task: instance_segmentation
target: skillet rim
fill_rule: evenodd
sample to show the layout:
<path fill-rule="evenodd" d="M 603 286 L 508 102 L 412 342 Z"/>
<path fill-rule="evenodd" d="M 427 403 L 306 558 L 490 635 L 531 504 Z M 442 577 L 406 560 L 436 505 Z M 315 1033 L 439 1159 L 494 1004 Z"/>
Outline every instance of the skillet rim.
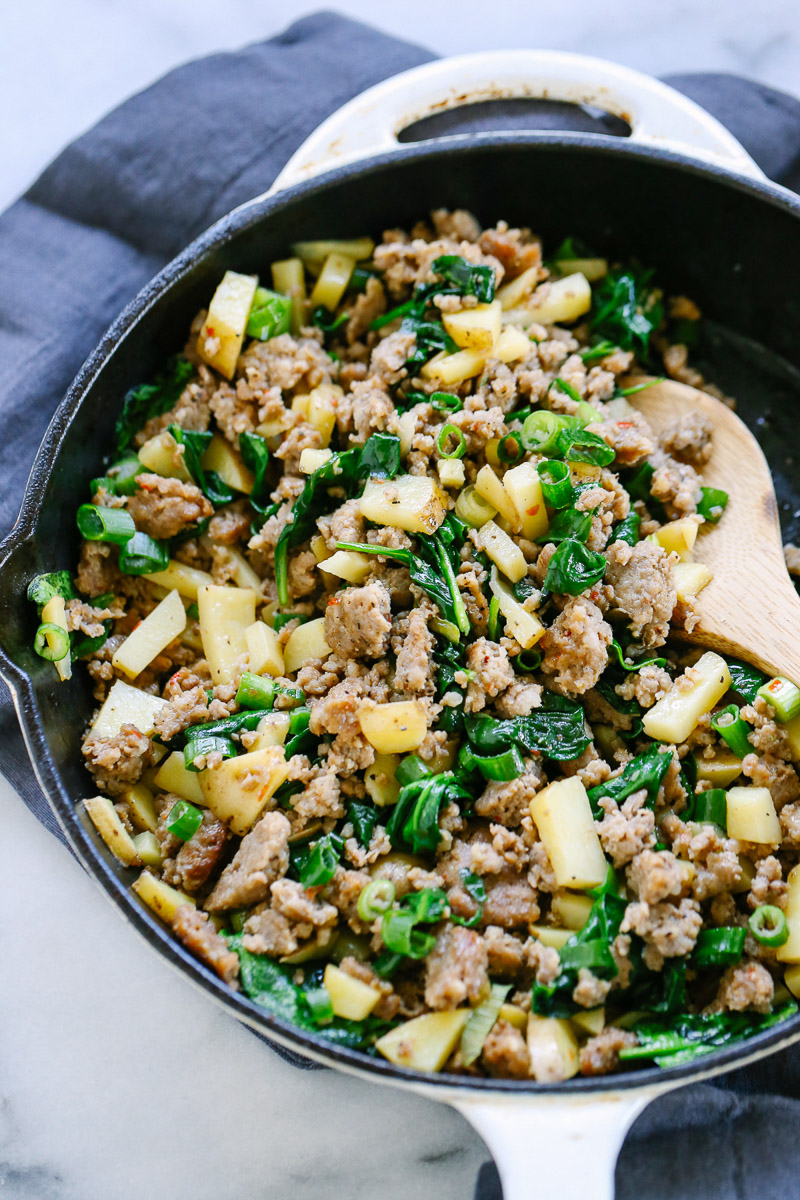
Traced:
<path fill-rule="evenodd" d="M 33 769 L 46 798 L 79 861 L 138 934 L 159 950 L 167 962 L 249 1028 L 310 1059 L 370 1078 L 436 1094 L 441 1099 L 476 1099 L 497 1095 L 509 1100 L 551 1095 L 577 1099 L 617 1092 L 662 1091 L 735 1069 L 800 1040 L 800 1014 L 758 1035 L 685 1065 L 671 1068 L 653 1067 L 599 1077 L 580 1077 L 554 1084 L 425 1073 L 395 1066 L 384 1059 L 336 1046 L 277 1019 L 225 985 L 215 973 L 191 956 L 154 915 L 134 899 L 122 868 L 113 866 L 78 818 L 75 803 L 63 785 L 49 751 L 31 680 L 0 644 L 0 675 L 9 687 Z M 27 482 L 17 522 L 0 544 L 0 573 L 35 535 L 52 463 L 56 461 L 73 419 L 115 350 L 155 303 L 205 255 L 304 196 L 320 195 L 355 176 L 363 179 L 411 160 L 464 156 L 483 150 L 558 151 L 569 148 L 595 155 L 655 162 L 747 194 L 790 215 L 800 217 L 800 196 L 776 184 L 738 175 L 717 162 L 709 164 L 668 149 L 605 135 L 515 131 L 507 133 L 459 134 L 424 142 L 402 144 L 398 150 L 344 164 L 273 194 L 267 192 L 236 207 L 203 232 L 154 276 L 123 309 L 85 362 L 56 409 L 39 448 Z M 10 604 L 17 598 L 0 587 L 0 602 Z"/>

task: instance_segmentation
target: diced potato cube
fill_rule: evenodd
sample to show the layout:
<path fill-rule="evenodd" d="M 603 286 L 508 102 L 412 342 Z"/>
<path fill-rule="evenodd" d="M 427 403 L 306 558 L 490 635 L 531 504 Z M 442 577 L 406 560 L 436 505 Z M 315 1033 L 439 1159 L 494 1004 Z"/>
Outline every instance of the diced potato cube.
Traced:
<path fill-rule="evenodd" d="M 727 793 L 727 826 L 728 836 L 739 840 L 774 846 L 780 845 L 782 841 L 782 830 L 769 789 L 765 787 L 740 786 L 730 788 Z"/>
<path fill-rule="evenodd" d="M 397 417 L 398 432 L 400 440 L 400 450 L 401 458 L 406 458 L 411 449 L 413 440 L 416 432 L 416 415 L 413 407 Z"/>
<path fill-rule="evenodd" d="M 551 1083 L 563 1081 L 574 1076 L 579 1071 L 579 1049 L 576 1037 L 567 1020 L 537 1016 L 531 1013 L 529 1017 L 527 1035 L 528 1047 L 531 1063 L 531 1073 L 538 1082 Z"/>
<path fill-rule="evenodd" d="M 296 257 L 274 262 L 271 266 L 272 281 L 274 290 L 292 299 L 291 332 L 297 334 L 305 322 L 306 291 L 304 265 L 300 257 Z"/>
<path fill-rule="evenodd" d="M 200 785 L 198 773 L 190 771 L 186 768 L 183 751 L 174 751 L 164 760 L 154 778 L 154 784 L 165 791 L 173 793 L 197 806 L 205 806 L 204 796 Z"/>
<path fill-rule="evenodd" d="M 139 861 L 136 848 L 130 835 L 127 831 L 110 800 L 104 797 L 96 796 L 83 801 L 84 808 L 100 836 L 108 848 L 124 866 L 138 865 Z"/>
<path fill-rule="evenodd" d="M 251 752 L 273 746 L 284 746 L 291 722 L 290 714 L 286 712 L 272 712 L 264 716 L 257 726 L 255 742 L 251 743 L 247 749 Z"/>
<path fill-rule="evenodd" d="M 456 488 L 463 486 L 466 477 L 464 464 L 461 459 L 452 459 L 441 459 L 437 464 L 439 479 L 443 487 Z"/>
<path fill-rule="evenodd" d="M 293 253 L 305 262 L 314 263 L 321 263 L 332 254 L 336 253 L 346 255 L 358 261 L 370 259 L 376 244 L 370 237 L 365 236 L 351 239 L 336 239 L 301 241 L 292 244 Z"/>
<path fill-rule="evenodd" d="M 506 492 L 511 498 L 521 523 L 522 534 L 527 540 L 534 541 L 547 531 L 549 523 L 539 475 L 533 463 L 525 462 L 507 470 L 503 478 L 502 485 Z"/>
<path fill-rule="evenodd" d="M 137 783 L 122 793 L 121 798 L 127 805 L 132 821 L 141 829 L 152 832 L 156 832 L 158 821 L 155 810 L 153 792 L 143 783 Z"/>
<path fill-rule="evenodd" d="M 444 312 L 441 320 L 446 331 L 460 348 L 473 349 L 483 353 L 490 353 L 500 335 L 501 325 L 501 305 L 499 299 L 486 304 L 479 304 L 474 307 L 451 313 Z"/>
<path fill-rule="evenodd" d="M 171 925 L 179 907 L 188 904 L 196 908 L 196 901 L 183 892 L 171 887 L 155 876 L 149 871 L 145 869 L 133 884 L 132 889 L 144 903 L 148 905 L 162 920 Z"/>
<path fill-rule="evenodd" d="M 320 533 L 311 538 L 310 547 L 318 563 L 330 556 L 328 549 L 326 540 Z"/>
<path fill-rule="evenodd" d="M 707 565 L 697 562 L 688 562 L 684 561 L 673 564 L 673 574 L 677 590 L 678 600 L 684 602 L 698 595 L 713 579 L 713 573 Z"/>
<path fill-rule="evenodd" d="M 520 329 L 515 326 L 508 326 L 502 330 L 492 351 L 492 357 L 496 358 L 503 363 L 508 363 L 523 359 L 530 353 L 532 347 L 530 338 Z"/>
<path fill-rule="evenodd" d="M 607 863 L 596 831 L 590 803 L 585 787 L 577 775 L 569 778 L 554 781 L 536 795 L 530 804 L 530 811 L 553 868 L 558 886 L 575 889 L 583 889 L 598 886 L 606 879 Z"/>
<path fill-rule="evenodd" d="M 413 700 L 377 704 L 367 701 L 362 702 L 357 714 L 360 727 L 365 738 L 380 754 L 401 754 L 416 749 L 423 741 L 427 732 L 426 710 L 420 702 Z"/>
<path fill-rule="evenodd" d="M 788 887 L 786 907 L 784 911 L 789 931 L 789 936 L 787 941 L 777 949 L 776 956 L 779 961 L 800 964 L 800 866 L 795 866 L 789 873 L 787 880 Z"/>
<path fill-rule="evenodd" d="M 318 564 L 320 570 L 354 584 L 361 584 L 374 568 L 375 564 L 371 556 L 355 551 L 340 550 Z"/>
<path fill-rule="evenodd" d="M 490 579 L 490 588 L 498 603 L 499 610 L 505 619 L 509 633 L 515 638 L 524 649 L 529 649 L 539 641 L 545 632 L 545 627 L 535 614 L 527 611 L 514 595 L 509 586 L 500 579 L 494 567 Z"/>
<path fill-rule="evenodd" d="M 474 487 L 476 492 L 499 512 L 515 532 L 520 532 L 522 525 L 522 520 L 515 503 L 491 466 L 487 464 L 482 467 L 477 474 Z"/>
<path fill-rule="evenodd" d="M 671 691 L 646 712 L 643 718 L 644 732 L 648 737 L 678 745 L 683 743 L 705 713 L 709 712 L 731 686 L 731 678 L 727 663 L 720 655 L 710 651 L 703 654 L 697 663 L 676 680 Z"/>
<path fill-rule="evenodd" d="M 199 588 L 214 584 L 213 576 L 207 572 L 201 570 L 170 559 L 167 567 L 161 571 L 147 574 L 143 576 L 147 581 L 170 590 L 174 588 L 183 596 L 189 600 L 196 601 Z"/>
<path fill-rule="evenodd" d="M 43 606 L 41 616 L 41 624 L 55 624 L 66 633 L 68 632 L 65 599 L 59 595 L 55 595 Z M 68 681 L 72 675 L 72 663 L 71 654 L 68 649 L 66 656 L 52 663 L 62 681 Z M 45 636 L 49 647 L 58 651 L 58 647 L 53 644 L 60 640 L 56 634 L 46 634 Z"/>
<path fill-rule="evenodd" d="M 525 328 L 534 323 L 548 325 L 573 321 L 588 312 L 591 307 L 592 292 L 588 281 L 580 272 L 566 277 L 549 281 L 539 285 L 522 307 L 510 310 L 504 314 L 504 323 L 518 324 Z"/>
<path fill-rule="evenodd" d="M 322 305 L 332 313 L 337 307 L 342 299 L 357 262 L 352 256 L 338 252 L 333 252 L 326 258 L 310 298 L 311 308 Z"/>
<path fill-rule="evenodd" d="M 742 761 L 732 751 L 718 750 L 712 759 L 706 759 L 701 756 L 696 758 L 698 780 L 710 782 L 714 788 L 726 788 L 740 776 L 742 771 Z"/>
<path fill-rule="evenodd" d="M 244 465 L 241 456 L 224 437 L 215 432 L 202 458 L 202 466 L 207 470 L 216 471 L 220 478 L 234 490 L 247 494 L 251 492 L 255 477 Z"/>
<path fill-rule="evenodd" d="M 793 996 L 800 997 L 800 964 L 789 966 L 786 970 L 784 976 L 784 981 L 786 986 Z"/>
<path fill-rule="evenodd" d="M 697 538 L 698 523 L 690 518 L 684 518 L 664 525 L 651 536 L 653 541 L 664 549 L 668 553 L 673 552 L 677 553 L 682 561 L 689 561 Z"/>
<path fill-rule="evenodd" d="M 249 831 L 275 792 L 286 780 L 290 769 L 281 746 L 271 746 L 227 759 L 214 768 L 199 772 L 199 779 L 206 806 L 222 821 L 228 823 L 232 831 L 241 836 Z"/>
<path fill-rule="evenodd" d="M 212 298 L 207 315 L 198 337 L 196 349 L 199 357 L 230 380 L 233 376 L 244 339 L 247 322 L 258 282 L 257 277 L 226 271 Z"/>
<path fill-rule="evenodd" d="M 432 534 L 439 528 L 446 514 L 445 499 L 434 480 L 427 476 L 401 475 L 392 480 L 369 479 L 360 500 L 360 509 L 363 516 L 374 523 L 399 528 L 412 533 Z"/>
<path fill-rule="evenodd" d="M 504 575 L 513 582 L 517 582 L 526 576 L 528 572 L 527 563 L 520 549 L 508 534 L 503 531 L 494 521 L 488 521 L 481 527 L 479 534 L 482 548 L 490 559 Z"/>
<path fill-rule="evenodd" d="M 578 273 L 582 274 L 590 283 L 600 281 L 608 272 L 608 263 L 606 259 L 600 258 L 575 258 L 571 259 L 559 259 L 555 265 L 562 276 Z"/>
<path fill-rule="evenodd" d="M 503 312 L 514 309 L 524 301 L 538 284 L 540 268 L 537 264 L 520 273 L 514 280 L 501 286 L 496 293 L 496 298 L 500 301 Z"/>
<path fill-rule="evenodd" d="M 232 683 L 237 663 L 247 652 L 246 630 L 255 622 L 256 591 L 250 588 L 226 587 L 215 585 L 210 585 L 199 588 L 197 598 L 201 634 L 205 657 L 208 662 L 214 684 Z"/>
<path fill-rule="evenodd" d="M 169 431 L 165 430 L 146 441 L 138 451 L 138 457 L 147 471 L 168 478 L 176 478 L 188 483 L 192 482 L 191 477 L 185 465 L 183 449 Z"/>
<path fill-rule="evenodd" d="M 394 804 L 399 796 L 400 785 L 394 775 L 401 760 L 398 754 L 377 754 L 372 765 L 365 770 L 364 781 L 367 793 L 377 806 L 382 807 Z"/>
<path fill-rule="evenodd" d="M 300 625 L 293 631 L 283 649 L 285 671 L 290 674 L 296 672 L 303 664 L 311 659 L 325 659 L 331 654 L 331 649 L 325 639 L 324 630 L 324 618 L 318 618 Z"/>
<path fill-rule="evenodd" d="M 173 590 L 141 621 L 112 655 L 112 665 L 132 679 L 139 675 L 186 627 L 186 612 L 178 590 Z"/>
<path fill-rule="evenodd" d="M 529 930 L 530 934 L 544 945 L 550 947 L 561 950 L 566 943 L 573 935 L 572 929 L 563 929 L 550 926 L 530 925 Z"/>
<path fill-rule="evenodd" d="M 594 903 L 591 898 L 584 895 L 567 892 L 561 892 L 554 895 L 551 901 L 551 910 L 560 920 L 562 925 L 569 930 L 580 930 L 585 925 Z"/>
<path fill-rule="evenodd" d="M 328 447 L 336 422 L 336 407 L 343 394 L 342 389 L 336 385 L 328 384 L 321 384 L 309 393 L 308 416 L 308 422 L 318 430 L 324 447 Z"/>
<path fill-rule="evenodd" d="M 500 1007 L 498 1018 L 505 1021 L 521 1032 L 525 1032 L 527 1027 L 528 1014 L 525 1010 L 513 1004 L 505 1003 Z"/>
<path fill-rule="evenodd" d="M 245 637 L 248 655 L 249 671 L 259 675 L 268 674 L 272 676 L 281 676 L 284 672 L 284 660 L 277 632 L 262 621 L 256 621 L 245 630 Z"/>
<path fill-rule="evenodd" d="M 466 1008 L 447 1012 L 432 1012 L 409 1020 L 391 1030 L 375 1043 L 376 1049 L 395 1065 L 422 1071 L 436 1072 L 442 1068 L 456 1047 L 472 1009 Z"/>
<path fill-rule="evenodd" d="M 370 1014 L 381 997 L 380 991 L 346 973 L 338 966 L 328 963 L 324 972 L 324 985 L 330 996 L 334 1015 L 349 1020 L 363 1020 Z"/>
<path fill-rule="evenodd" d="M 308 475 L 312 474 L 333 456 L 333 451 L 327 448 L 317 449 L 307 447 L 301 451 L 299 463 L 301 473 Z"/>
<path fill-rule="evenodd" d="M 130 685 L 118 679 L 112 686 L 92 726 L 91 733 L 99 737 L 108 738 L 116 736 L 121 730 L 123 724 L 130 724 L 136 727 L 141 733 L 149 737 L 154 731 L 154 719 L 156 714 L 167 705 L 167 701 Z"/>
<path fill-rule="evenodd" d="M 572 1025 L 576 1027 L 580 1033 L 596 1036 L 601 1032 L 605 1025 L 605 1008 L 602 1006 L 590 1010 L 580 1011 L 574 1014 L 571 1020 Z"/>
<path fill-rule="evenodd" d="M 158 869 L 162 866 L 163 857 L 160 845 L 153 831 L 143 831 L 132 839 L 139 859 L 144 866 Z"/>
<path fill-rule="evenodd" d="M 439 380 L 442 384 L 451 385 L 456 384 L 480 374 L 484 367 L 486 358 L 485 353 L 472 349 L 464 349 L 451 354 L 442 352 L 429 360 L 420 370 L 420 374 L 424 379 Z"/>

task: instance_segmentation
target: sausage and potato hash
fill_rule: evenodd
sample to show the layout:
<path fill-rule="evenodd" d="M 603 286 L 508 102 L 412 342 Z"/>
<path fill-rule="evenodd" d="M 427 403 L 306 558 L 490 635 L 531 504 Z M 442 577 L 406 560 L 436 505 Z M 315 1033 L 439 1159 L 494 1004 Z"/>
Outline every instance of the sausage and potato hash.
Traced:
<path fill-rule="evenodd" d="M 272 264 L 269 282 L 228 271 L 194 323 L 186 347 L 155 380 L 125 395 L 108 460 L 76 516 L 83 542 L 78 568 L 36 577 L 28 591 L 40 614 L 35 647 L 66 682 L 80 659 L 99 703 L 81 750 L 96 793 L 82 802 L 101 839 L 132 874 L 132 887 L 197 958 L 269 1012 L 323 1038 L 418 1069 L 550 1081 L 647 1064 L 674 1065 L 790 1016 L 800 989 L 800 691 L 791 683 L 670 638 L 696 621 L 696 598 L 711 576 L 692 551 L 725 515 L 726 494 L 701 482 L 713 435 L 704 417 L 679 418 L 658 437 L 636 409 L 636 395 L 659 372 L 706 387 L 687 357 L 702 328 L 699 310 L 683 296 L 667 301 L 641 266 L 608 264 L 571 238 L 549 254 L 528 230 L 481 227 L 469 212 L 438 210 L 408 233 L 294 245 L 292 257 Z"/>

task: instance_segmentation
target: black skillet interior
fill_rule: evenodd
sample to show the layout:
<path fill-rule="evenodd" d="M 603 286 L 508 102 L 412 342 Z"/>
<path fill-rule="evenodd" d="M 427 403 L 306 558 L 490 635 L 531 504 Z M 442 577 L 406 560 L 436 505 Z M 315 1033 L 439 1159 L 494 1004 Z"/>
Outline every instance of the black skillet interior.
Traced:
<path fill-rule="evenodd" d="M 75 818 L 74 801 L 86 793 L 87 781 L 77 748 L 94 703 L 82 671 L 68 688 L 55 683 L 52 668 L 33 655 L 34 614 L 23 598 L 28 579 L 38 571 L 72 567 L 78 555 L 74 511 L 85 500 L 87 481 L 99 472 L 121 399 L 128 387 L 150 378 L 167 357 L 182 345 L 192 317 L 208 300 L 225 268 L 268 275 L 268 266 L 298 238 L 345 236 L 410 225 L 433 206 L 467 207 L 488 225 L 500 218 L 532 227 L 550 246 L 572 233 L 612 259 L 635 257 L 653 268 L 666 291 L 691 296 L 712 319 L 701 352 L 706 374 L 739 399 L 741 413 L 759 437 L 774 472 L 786 539 L 800 531 L 800 488 L 792 464 L 800 446 L 800 348 L 796 279 L 800 278 L 800 202 L 777 189 L 753 187 L 660 152 L 639 150 L 619 140 L 578 135 L 516 134 L 501 138 L 480 134 L 470 139 L 403 148 L 398 157 L 338 170 L 322 182 L 303 185 L 290 196 L 261 201 L 227 217 L 177 259 L 118 322 L 65 401 L 36 464 L 14 550 L 1 573 L 0 608 L 5 671 L 17 685 L 25 731 L 39 765 L 40 776 L 63 823 L 105 888 L 144 934 L 205 987 L 249 1019 L 301 1048 L 315 1044 L 297 1031 L 283 1030 L 247 1001 L 233 995 L 166 937 L 164 930 L 129 899 L 126 876 Z M 407 1073 L 351 1052 L 334 1050 L 327 1057 L 403 1078 Z M 516 1090 L 530 1085 L 470 1080 L 469 1087 Z M 767 1032 L 755 1041 L 765 1046 L 780 1042 L 788 1030 Z M 569 1088 L 603 1089 L 603 1080 L 575 1080 Z M 714 1057 L 715 1064 L 738 1060 L 742 1052 L 733 1049 Z M 632 1083 L 664 1076 L 656 1070 L 625 1077 Z M 669 1073 L 691 1077 L 693 1067 Z"/>

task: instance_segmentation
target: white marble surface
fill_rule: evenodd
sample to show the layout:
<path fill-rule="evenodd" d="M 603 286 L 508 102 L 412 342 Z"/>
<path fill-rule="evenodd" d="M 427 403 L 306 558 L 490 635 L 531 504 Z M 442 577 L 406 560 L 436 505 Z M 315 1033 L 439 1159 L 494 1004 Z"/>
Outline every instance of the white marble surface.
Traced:
<path fill-rule="evenodd" d="M 176 975 L 128 929 L 76 863 L 31 817 L 8 785 L 0 779 L 0 1192 L 5 1200 L 240 1200 L 332 1200 L 469 1199 L 486 1149 L 458 1114 L 430 1102 L 333 1073 L 297 1073 Z M 1 207 L 19 193 L 59 148 L 116 103 L 182 60 L 267 36 L 318 5 L 252 0 L 30 0 L 5 0 L 0 41 Z M 533 6 L 529 0 L 500 0 L 487 27 L 484 4 L 463 0 L 455 22 L 452 6 L 421 0 L 351 0 L 338 7 L 447 54 L 519 44 L 544 45 L 610 57 L 652 72 L 713 69 L 740 72 L 789 89 L 800 90 L 800 11 L 795 0 L 763 0 L 756 12 L 746 0 L 612 0 L 566 0 L 557 6 Z"/>

